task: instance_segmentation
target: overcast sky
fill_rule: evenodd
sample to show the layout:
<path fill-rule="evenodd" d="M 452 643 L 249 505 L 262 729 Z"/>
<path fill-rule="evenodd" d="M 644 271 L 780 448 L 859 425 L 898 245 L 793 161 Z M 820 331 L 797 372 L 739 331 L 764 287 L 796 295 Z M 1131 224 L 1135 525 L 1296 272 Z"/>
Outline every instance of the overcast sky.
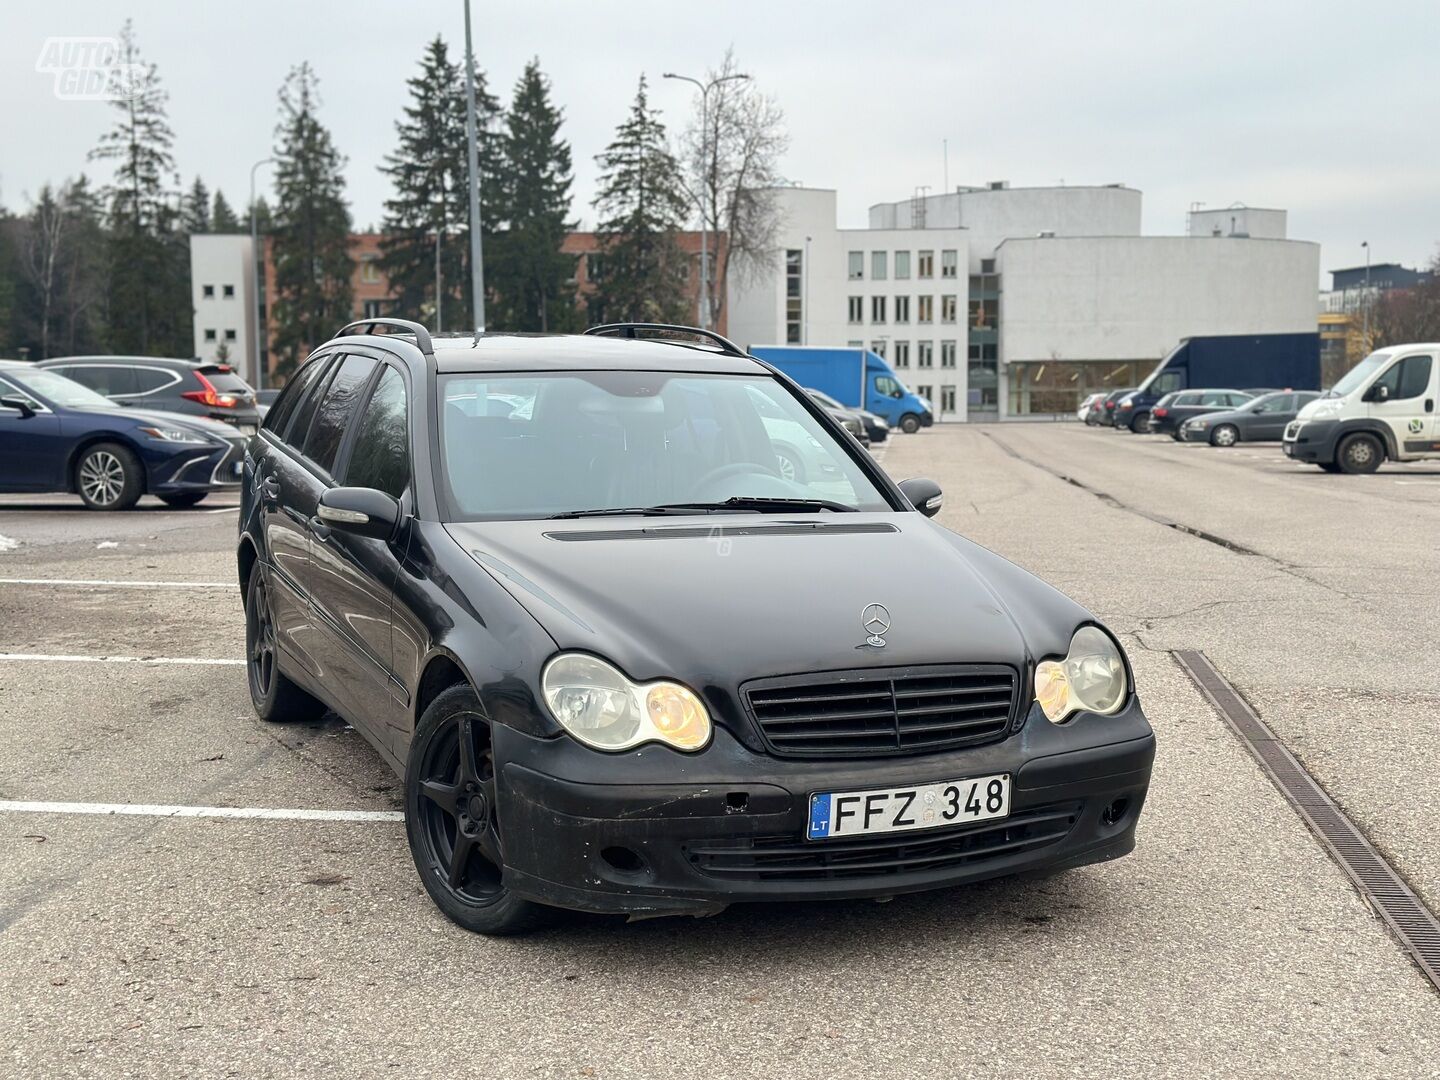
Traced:
<path fill-rule="evenodd" d="M 654 81 L 652 99 L 677 129 L 689 115 L 694 88 L 658 79 L 665 70 L 699 75 L 733 45 L 742 68 L 783 105 L 791 144 L 782 169 L 795 182 L 838 189 L 841 226 L 862 226 L 870 203 L 907 197 L 921 184 L 940 191 L 946 179 L 941 141 L 948 140 L 950 185 L 1008 179 L 1013 185 L 1122 183 L 1143 190 L 1146 233 L 1180 233 L 1191 202 L 1286 207 L 1291 237 L 1322 242 L 1321 270 L 1362 263 L 1367 239 L 1375 262 L 1426 263 L 1440 243 L 1440 8 L 1436 0 L 1170 3 L 1054 0 L 892 4 L 878 0 L 665 0 L 473 1 L 477 57 L 503 101 L 530 56 L 538 56 L 564 114 L 576 165 L 575 214 L 589 222 L 597 154 L 625 114 L 642 70 Z M 22 210 L 44 182 L 105 169 L 84 159 L 113 117 L 105 104 L 59 101 L 35 62 L 47 37 L 113 35 L 127 12 L 133 17 L 139 45 L 168 88 L 177 162 L 187 184 L 197 173 L 239 208 L 246 202 L 249 166 L 272 149 L 276 92 L 290 66 L 309 59 L 321 76 L 322 116 L 348 160 L 348 188 L 356 227 L 379 222 L 388 182 L 376 167 L 393 147 L 395 122 L 425 42 L 439 32 L 458 50 L 463 40 L 462 0 L 396 3 L 253 0 L 226 4 L 149 0 L 12 3 L 0 15 L 0 204 Z"/>

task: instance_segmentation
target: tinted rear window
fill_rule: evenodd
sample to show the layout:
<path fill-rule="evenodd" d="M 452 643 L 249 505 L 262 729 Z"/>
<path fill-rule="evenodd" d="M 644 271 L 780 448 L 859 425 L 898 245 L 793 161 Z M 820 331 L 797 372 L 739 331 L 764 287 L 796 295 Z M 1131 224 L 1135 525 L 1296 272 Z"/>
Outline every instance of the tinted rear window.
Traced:
<path fill-rule="evenodd" d="M 302 445 L 315 407 L 316 397 L 311 388 L 318 378 L 330 365 L 330 356 L 305 364 L 286 387 L 275 407 L 266 417 L 265 426 L 292 445 Z M 294 415 L 293 436 L 286 433 Z"/>
<path fill-rule="evenodd" d="M 220 394 L 253 395 L 254 391 L 245 380 L 233 371 L 221 371 L 217 369 L 210 369 L 202 368 L 198 371 L 212 384 Z"/>

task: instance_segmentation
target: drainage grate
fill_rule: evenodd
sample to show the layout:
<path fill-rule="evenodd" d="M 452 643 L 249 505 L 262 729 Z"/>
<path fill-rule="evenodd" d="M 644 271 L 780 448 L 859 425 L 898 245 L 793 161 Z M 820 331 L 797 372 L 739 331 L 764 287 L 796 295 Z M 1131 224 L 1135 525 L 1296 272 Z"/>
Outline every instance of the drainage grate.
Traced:
<path fill-rule="evenodd" d="M 1347 873 L 1374 910 L 1381 916 L 1433 985 L 1440 990 L 1440 922 L 1357 827 L 1333 801 L 1202 652 L 1181 649 L 1173 655 L 1240 738 L 1278 788 Z"/>

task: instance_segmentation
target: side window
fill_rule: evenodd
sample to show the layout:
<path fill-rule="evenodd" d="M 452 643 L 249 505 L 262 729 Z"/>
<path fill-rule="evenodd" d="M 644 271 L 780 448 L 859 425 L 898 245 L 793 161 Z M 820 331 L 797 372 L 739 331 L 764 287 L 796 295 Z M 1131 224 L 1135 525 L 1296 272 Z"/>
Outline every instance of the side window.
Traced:
<path fill-rule="evenodd" d="M 1230 395 L 1219 392 L 1208 392 L 1201 395 L 1199 404 L 1203 406 L 1228 406 L 1231 402 Z"/>
<path fill-rule="evenodd" d="M 407 398 L 403 379 L 395 369 L 386 367 L 361 417 L 358 432 L 346 471 L 345 481 L 348 485 L 378 489 L 399 498 L 409 484 L 410 470 L 407 417 Z"/>
<path fill-rule="evenodd" d="M 1399 391 L 1395 396 L 1403 400 L 1417 398 L 1425 395 L 1429 390 L 1431 378 L 1432 358 L 1428 356 L 1411 356 L 1402 361 L 1399 379 Z"/>
<path fill-rule="evenodd" d="M 283 389 L 265 418 L 264 427 L 283 439 L 289 422 L 312 385 L 317 382 L 317 378 L 330 362 L 327 356 L 304 364 Z M 300 428 L 302 442 L 304 432 L 308 427 L 308 419 L 304 428 Z"/>
<path fill-rule="evenodd" d="M 1179 371 L 1167 371 L 1158 376 L 1153 382 L 1149 389 L 1154 394 L 1163 396 L 1164 394 L 1174 392 L 1180 388 L 1181 375 Z"/>
<path fill-rule="evenodd" d="M 176 380 L 168 371 L 152 368 L 134 368 L 135 387 L 132 393 L 139 395 L 149 394 L 175 384 Z"/>
<path fill-rule="evenodd" d="M 304 455 L 326 472 L 333 471 L 343 437 L 358 404 L 359 395 L 378 363 L 373 358 L 359 355 L 348 355 L 340 362 L 333 377 L 327 382 L 304 444 Z"/>
<path fill-rule="evenodd" d="M 1266 411 L 1274 413 L 1285 413 L 1297 411 L 1296 395 L 1288 394 L 1275 397 L 1266 402 Z"/>
<path fill-rule="evenodd" d="M 884 396 L 892 398 L 899 398 L 903 396 L 898 383 L 893 379 L 887 376 L 877 376 L 874 381 L 875 389 Z"/>
<path fill-rule="evenodd" d="M 1171 405 L 1174 407 L 1191 406 L 1199 404 L 1199 395 L 1192 393 L 1177 394 Z"/>
<path fill-rule="evenodd" d="M 1247 402 L 1252 399 L 1250 395 L 1239 393 L 1230 393 L 1223 396 L 1223 403 L 1231 407 L 1237 407 L 1243 405 Z"/>
<path fill-rule="evenodd" d="M 135 383 L 133 369 L 116 365 L 93 364 L 91 365 L 77 365 L 60 372 L 67 377 L 107 397 L 134 393 Z"/>

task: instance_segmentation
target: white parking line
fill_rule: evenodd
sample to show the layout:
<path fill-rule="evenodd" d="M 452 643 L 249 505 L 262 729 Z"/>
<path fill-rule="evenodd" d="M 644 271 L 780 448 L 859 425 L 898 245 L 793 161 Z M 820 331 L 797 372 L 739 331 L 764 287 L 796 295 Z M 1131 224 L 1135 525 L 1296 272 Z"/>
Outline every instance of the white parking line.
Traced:
<path fill-rule="evenodd" d="M 238 505 L 234 506 L 230 506 L 204 510 L 199 512 L 205 514 L 219 514 L 239 511 L 240 507 Z"/>
<path fill-rule="evenodd" d="M 0 800 L 0 812 L 118 816 L 145 816 L 179 818 L 213 818 L 360 822 L 401 822 L 405 818 L 400 811 L 350 811 L 273 808 L 67 802 Z"/>
<path fill-rule="evenodd" d="M 243 666 L 246 662 L 240 659 L 165 657 L 146 657 L 111 655 L 86 655 L 0 653 L 0 661 L 76 662 L 81 663 L 129 663 L 145 665 Z"/>
<path fill-rule="evenodd" d="M 0 578 L 0 585 L 43 586 L 154 589 L 205 589 L 238 590 L 238 584 L 231 582 L 127 580 L 93 579 L 6 578 Z"/>

